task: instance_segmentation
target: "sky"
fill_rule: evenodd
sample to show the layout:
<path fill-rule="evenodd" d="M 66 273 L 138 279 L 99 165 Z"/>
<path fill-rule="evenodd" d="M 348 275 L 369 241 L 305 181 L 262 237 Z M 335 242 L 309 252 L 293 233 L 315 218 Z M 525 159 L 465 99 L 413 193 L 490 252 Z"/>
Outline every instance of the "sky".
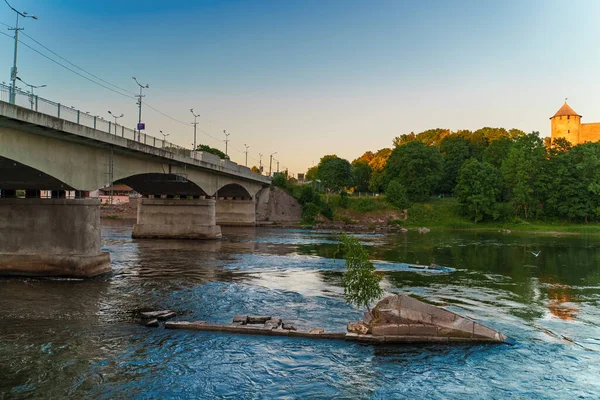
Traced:
<path fill-rule="evenodd" d="M 200 114 L 198 142 L 225 150 L 223 129 L 230 133 L 229 153 L 233 161 L 245 164 L 244 145 L 249 145 L 248 165 L 268 164 L 270 154 L 292 173 L 304 172 L 325 154 L 336 154 L 351 161 L 366 151 L 391 147 L 394 136 L 434 128 L 474 130 L 485 126 L 515 128 L 550 135 L 550 117 L 562 106 L 565 97 L 586 123 L 600 121 L 600 51 L 599 1 L 508 0 L 496 1 L 306 0 L 302 1 L 182 0 L 175 1 L 129 0 L 82 1 L 78 0 L 10 0 L 11 6 L 39 17 L 20 21 L 23 32 L 73 64 L 131 93 L 116 93 L 80 77 L 20 44 L 18 60 L 19 76 L 30 84 L 47 84 L 35 94 L 109 119 L 108 110 L 126 115 L 119 121 L 132 128 L 137 124 L 138 110 L 133 94 L 140 90 L 131 76 L 150 86 L 143 101 L 162 113 L 143 106 L 142 117 L 148 134 L 159 137 L 162 129 L 172 142 L 191 148 L 193 137 L 191 108 Z M 15 26 L 15 13 L 0 0 L 0 27 L 9 37 L 0 34 L 0 81 L 9 81 L 13 58 L 13 33 L 6 25 Z M 22 35 L 23 42 L 61 63 L 97 81 Z"/>

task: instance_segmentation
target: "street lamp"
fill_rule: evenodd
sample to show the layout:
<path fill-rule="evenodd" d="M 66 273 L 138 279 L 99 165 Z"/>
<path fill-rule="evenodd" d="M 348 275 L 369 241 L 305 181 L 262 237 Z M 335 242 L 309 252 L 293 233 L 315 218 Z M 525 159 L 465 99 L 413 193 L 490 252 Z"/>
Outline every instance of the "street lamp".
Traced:
<path fill-rule="evenodd" d="M 140 88 L 140 94 L 136 96 L 134 96 L 139 98 L 138 104 L 139 108 L 139 114 L 137 130 L 138 130 L 138 141 L 141 141 L 141 130 L 145 128 L 146 127 L 142 127 L 141 121 L 142 103 L 142 98 L 145 97 L 142 93 L 143 88 L 149 88 L 149 84 L 143 85 L 138 82 L 136 78 L 137 77 L 132 77 L 135 82 L 137 83 Z"/>
<path fill-rule="evenodd" d="M 165 147 L 166 139 L 166 137 L 170 135 L 171 134 L 166 133 L 168 134 L 163 133 L 163 132 L 161 129 L 160 132 L 163 136 L 163 148 Z"/>
<path fill-rule="evenodd" d="M 18 35 L 19 31 L 25 28 L 19 28 L 19 16 L 26 18 L 32 18 L 36 20 L 38 19 L 37 16 L 31 16 L 26 12 L 21 12 L 17 10 L 9 4 L 7 0 L 4 0 L 7 5 L 17 14 L 16 20 L 16 24 L 14 28 L 8 28 L 15 31 L 15 35 L 13 67 L 11 69 L 11 77 L 12 85 L 9 97 L 10 104 L 15 104 L 16 90 L 16 81 L 18 73 L 17 65 L 18 43 Z"/>
<path fill-rule="evenodd" d="M 246 155 L 245 160 L 245 165 L 247 168 L 248 162 L 248 150 L 250 146 L 249 146 L 246 144 L 244 144 L 245 148 L 246 148 L 245 155 Z"/>
<path fill-rule="evenodd" d="M 34 110 L 34 100 L 35 96 L 34 93 L 34 89 L 47 87 L 46 86 L 48 85 L 37 85 L 39 86 L 32 85 L 27 83 L 19 77 L 17 75 L 16 79 L 17 79 L 30 88 L 31 98 L 30 96 L 31 109 Z"/>
<path fill-rule="evenodd" d="M 197 119 L 200 115 L 201 114 L 196 115 L 194 112 L 193 107 L 190 111 L 194 117 L 194 121 L 192 124 L 194 127 L 194 135 L 193 150 L 195 153 L 196 149 L 196 137 L 197 123 L 198 125 Z"/>
<path fill-rule="evenodd" d="M 227 133 L 226 130 L 223 130 L 223 134 L 224 133 L 226 138 L 225 141 L 226 146 L 225 151 L 226 149 L 226 155 L 228 155 L 228 140 L 229 142 L 228 138 L 230 135 L 230 133 Z"/>
<path fill-rule="evenodd" d="M 272 165 L 273 155 L 277 154 L 277 152 L 275 152 L 271 154 L 270 157 L 269 174 L 269 176 L 271 176 L 272 170 Z"/>
<path fill-rule="evenodd" d="M 109 110 L 108 112 L 115 120 L 115 135 L 117 135 L 117 119 L 122 117 L 125 115 L 121 113 L 122 114 L 118 116 L 114 114 Z"/>

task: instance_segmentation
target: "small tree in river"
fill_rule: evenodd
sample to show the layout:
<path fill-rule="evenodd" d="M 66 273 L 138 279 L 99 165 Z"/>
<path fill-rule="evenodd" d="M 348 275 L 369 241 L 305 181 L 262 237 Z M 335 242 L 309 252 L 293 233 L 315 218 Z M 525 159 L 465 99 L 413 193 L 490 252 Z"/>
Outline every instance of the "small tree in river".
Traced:
<path fill-rule="evenodd" d="M 359 241 L 355 237 L 344 234 L 341 239 L 341 247 L 343 252 L 347 270 L 344 275 L 342 281 L 344 288 L 344 296 L 347 302 L 358 307 L 366 307 L 371 314 L 370 304 L 374 301 L 378 299 L 383 295 L 383 291 L 380 286 L 381 277 L 376 275 L 373 263 L 369 261 L 368 254 Z"/>

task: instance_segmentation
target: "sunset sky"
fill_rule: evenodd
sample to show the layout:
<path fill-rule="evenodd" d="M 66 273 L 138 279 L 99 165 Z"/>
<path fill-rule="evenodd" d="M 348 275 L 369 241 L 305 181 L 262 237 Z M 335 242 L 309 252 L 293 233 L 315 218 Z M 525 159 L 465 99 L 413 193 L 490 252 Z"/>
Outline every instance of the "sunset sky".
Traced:
<path fill-rule="evenodd" d="M 293 173 L 303 172 L 325 154 L 336 154 L 351 161 L 366 151 L 391 146 L 395 135 L 432 128 L 475 129 L 485 126 L 513 127 L 549 136 L 549 117 L 562 105 L 565 97 L 586 123 L 600 121 L 600 53 L 597 49 L 600 38 L 600 1 L 364 1 L 342 0 L 320 1 L 149 1 L 11 0 L 12 6 L 40 17 L 23 21 L 24 32 L 68 61 L 114 85 L 134 93 L 139 90 L 132 77 L 150 85 L 144 98 L 151 106 L 184 123 L 176 122 L 146 107 L 142 110 L 148 133 L 160 137 L 159 130 L 169 132 L 171 141 L 190 148 L 193 138 L 191 107 L 201 114 L 199 142 L 223 149 L 223 128 L 230 132 L 230 154 L 233 160 L 244 164 L 244 144 L 250 145 L 249 165 L 257 165 L 260 152 L 266 164 L 270 153 Z M 118 94 L 85 80 L 22 45 L 19 49 L 19 77 L 33 84 L 47 84 L 38 95 L 108 118 L 107 110 L 125 114 L 124 124 L 133 128 L 137 122 L 137 106 L 132 94 Z M 0 81 L 9 81 L 13 55 L 13 39 L 0 35 Z M 0 14 L 1 31 L 12 36 L 6 26 L 15 24 L 15 15 L 2 0 Z M 87 75 L 24 36 L 22 41 L 82 74 Z"/>

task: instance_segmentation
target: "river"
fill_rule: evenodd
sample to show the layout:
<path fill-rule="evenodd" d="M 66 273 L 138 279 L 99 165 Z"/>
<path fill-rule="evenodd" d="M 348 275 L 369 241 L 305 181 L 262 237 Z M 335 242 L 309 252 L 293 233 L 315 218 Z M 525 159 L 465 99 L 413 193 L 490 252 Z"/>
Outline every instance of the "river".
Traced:
<path fill-rule="evenodd" d="M 226 323 L 237 313 L 270 314 L 295 322 L 298 327 L 321 327 L 333 331 L 344 331 L 346 322 L 361 317 L 361 312 L 345 303 L 340 283 L 345 263 L 334 259 L 338 236 L 328 232 L 294 229 L 225 228 L 222 241 L 131 240 L 131 226 L 118 221 L 106 221 L 102 231 L 104 249 L 111 253 L 113 274 L 92 280 L 0 279 L 0 398 L 112 398 L 352 399 L 435 398 L 444 399 L 565 398 L 600 398 L 600 238 L 570 235 L 565 237 L 485 232 L 444 232 L 358 235 L 384 277 L 382 284 L 387 293 L 405 292 L 420 296 L 502 331 L 516 341 L 516 345 L 418 345 L 386 346 L 295 338 L 263 337 L 145 328 L 138 323 L 138 310 L 171 309 L 180 313 L 177 320 L 201 320 Z M 435 263 L 456 269 L 451 273 L 409 271 L 399 263 Z"/>

